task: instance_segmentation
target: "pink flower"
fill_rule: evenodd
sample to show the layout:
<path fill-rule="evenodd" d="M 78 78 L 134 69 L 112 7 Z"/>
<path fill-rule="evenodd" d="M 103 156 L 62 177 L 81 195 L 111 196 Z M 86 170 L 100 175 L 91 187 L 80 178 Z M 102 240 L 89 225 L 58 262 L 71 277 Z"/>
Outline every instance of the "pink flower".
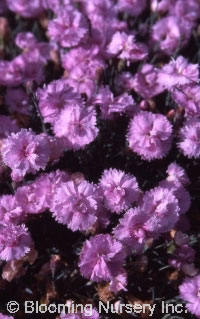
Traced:
<path fill-rule="evenodd" d="M 4 196 L 0 197 L 0 222 L 3 223 L 10 223 L 17 224 L 21 221 L 24 216 L 23 212 L 21 208 L 18 204 L 16 200 L 15 196 L 9 195 L 2 195 Z"/>
<path fill-rule="evenodd" d="M 72 106 L 64 108 L 60 115 L 54 124 L 54 131 L 57 137 L 66 137 L 66 142 L 69 148 L 75 149 L 75 150 L 83 148 L 88 144 L 95 140 L 98 133 L 98 129 L 96 125 L 96 114 L 95 110 L 91 107 L 85 108 L 83 105 L 77 104 L 72 105 Z"/>
<path fill-rule="evenodd" d="M 180 295 L 183 300 L 187 302 L 186 305 L 187 309 L 193 314 L 199 317 L 200 315 L 200 275 L 198 275 L 193 278 L 186 278 L 183 282 L 179 287 L 179 289 Z"/>
<path fill-rule="evenodd" d="M 187 115 L 191 117 L 198 117 L 200 114 L 200 86 L 196 84 L 187 84 L 189 85 L 185 85 L 180 88 L 175 88 L 171 93 L 171 95 L 174 100 L 179 106 L 184 107 L 186 115 Z"/>
<path fill-rule="evenodd" d="M 62 47 L 70 47 L 78 45 L 88 34 L 89 26 L 87 20 L 83 15 L 83 14 L 78 11 L 75 9 L 71 10 L 67 10 L 63 7 L 58 13 L 57 17 L 51 21 L 49 23 L 48 28 L 48 32 L 50 37 L 52 41 L 58 42 Z"/>
<path fill-rule="evenodd" d="M 19 131 L 20 129 L 16 121 L 17 120 L 15 120 L 8 116 L 0 115 L 0 137 L 1 139 L 6 137 L 12 133 L 13 132 L 15 133 Z"/>
<path fill-rule="evenodd" d="M 189 183 L 190 182 L 185 170 L 180 166 L 174 162 L 175 163 L 172 163 L 168 166 L 167 171 L 168 174 L 167 181 L 177 183 L 181 183 L 183 185 L 188 185 Z"/>
<path fill-rule="evenodd" d="M 114 115 L 114 113 L 122 113 L 134 109 L 135 103 L 132 97 L 126 93 L 122 94 L 121 96 L 115 97 L 114 96 L 112 92 L 110 90 L 108 86 L 104 87 L 101 87 L 99 90 L 94 102 L 100 105 L 101 115 L 103 119 L 112 119 Z"/>
<path fill-rule="evenodd" d="M 110 281 L 109 286 L 109 288 L 111 291 L 116 293 L 122 290 L 125 291 L 127 291 L 126 287 L 127 285 L 127 273 L 125 271 L 121 271 L 123 272 L 121 273 Z"/>
<path fill-rule="evenodd" d="M 3 319 L 14 319 L 14 317 L 5 315 L 5 314 L 0 313 L 0 318 Z"/>
<path fill-rule="evenodd" d="M 112 212 L 120 213 L 124 210 L 128 209 L 134 202 L 138 201 L 140 195 L 140 191 L 135 177 L 120 170 L 114 169 L 108 169 L 110 170 L 105 170 L 103 174 L 99 183 L 100 188 L 102 192 L 104 199 L 104 206 Z"/>
<path fill-rule="evenodd" d="M 179 46 L 182 47 L 187 44 L 188 41 L 190 36 L 191 28 L 188 29 L 184 23 L 184 20 L 180 19 L 179 17 L 173 16 L 168 16 L 163 18 L 156 22 L 152 29 L 151 39 L 153 43 L 159 47 L 161 51 L 168 55 L 172 55 L 176 50 Z"/>
<path fill-rule="evenodd" d="M 35 174 L 39 169 L 44 169 L 46 166 L 49 159 L 49 155 L 50 153 L 48 140 L 46 136 L 42 134 L 36 135 L 30 130 L 23 129 L 17 133 L 12 133 L 8 138 L 4 140 L 2 148 L 2 157 L 5 164 L 12 169 L 12 178 L 16 181 L 22 180 L 26 173 L 31 173 Z"/>
<path fill-rule="evenodd" d="M 118 2 L 116 6 L 117 10 L 126 12 L 131 15 L 136 16 L 140 15 L 145 8 L 147 4 L 147 1 L 145 0 L 118 0 Z"/>
<path fill-rule="evenodd" d="M 32 240 L 28 231 L 25 225 L 15 226 L 17 225 L 8 224 L 10 225 L 0 225 L 0 259 L 7 261 L 13 260 L 16 259 L 18 260 L 29 252 L 32 245 Z"/>
<path fill-rule="evenodd" d="M 145 223 L 148 219 L 148 214 L 139 207 L 132 209 L 132 208 L 128 210 L 125 214 L 120 220 L 118 225 L 117 226 L 113 231 L 115 238 L 119 240 L 124 246 L 127 250 L 128 254 L 131 254 L 132 252 L 137 253 L 141 253 L 144 248 L 145 242 L 148 237 L 148 231 L 146 231 L 145 227 Z"/>
<path fill-rule="evenodd" d="M 30 2 L 29 0 L 14 0 L 16 1 L 11 0 L 7 0 L 7 4 L 10 10 L 15 12 L 23 17 L 28 18 L 32 18 L 38 16 L 43 10 L 41 0 L 34 0 Z"/>
<path fill-rule="evenodd" d="M 158 78 L 158 69 L 153 66 L 154 65 L 148 64 L 144 64 L 139 72 L 137 72 L 132 81 L 132 88 L 140 95 L 145 99 L 149 99 L 163 92 L 164 91 L 164 87 L 159 83 Z"/>
<path fill-rule="evenodd" d="M 131 120 L 129 127 L 127 138 L 129 143 L 129 147 L 135 152 L 139 155 L 145 160 L 150 160 L 164 157 L 169 151 L 171 146 L 172 138 L 172 126 L 164 115 L 149 113 L 151 112 L 142 111 Z"/>
<path fill-rule="evenodd" d="M 158 75 L 158 79 L 159 83 L 169 90 L 175 87 L 178 87 L 186 84 L 190 84 L 197 83 L 199 80 L 199 69 L 198 64 L 192 64 L 187 61 L 184 57 L 180 56 L 175 60 L 171 60 L 171 62 L 163 66 L 160 71 Z"/>
<path fill-rule="evenodd" d="M 100 207 L 101 202 L 101 198 L 98 191 L 96 186 L 84 180 L 77 184 L 72 181 L 61 183 L 57 189 L 56 193 L 54 197 L 54 204 L 51 209 L 55 218 L 58 222 L 66 225 L 74 231 L 78 230 L 83 231 L 87 230 L 90 227 L 97 221 L 97 213 Z"/>
<path fill-rule="evenodd" d="M 113 35 L 112 39 L 107 48 L 107 52 L 110 54 L 128 62 L 128 63 L 143 60 L 147 57 L 148 53 L 147 47 L 143 44 L 141 43 L 137 43 L 135 40 L 135 36 L 133 35 L 128 35 L 127 33 L 123 32 L 117 32 Z"/>
<path fill-rule="evenodd" d="M 92 237 L 84 243 L 80 256 L 79 266 L 82 275 L 86 278 L 97 282 L 104 281 L 110 281 L 118 275 L 123 271 L 122 267 L 124 263 L 126 257 L 121 243 L 114 239 L 109 235 L 100 234 Z"/>
<path fill-rule="evenodd" d="M 44 119 L 44 122 L 47 122 L 54 123 L 61 111 L 65 106 L 69 106 L 76 101 L 77 102 L 81 100 L 81 98 L 79 94 L 75 92 L 74 91 L 66 82 L 65 80 L 61 79 L 53 81 L 42 89 L 38 89 L 37 96 L 38 94 L 39 103 L 39 107 L 42 115 Z"/>
<path fill-rule="evenodd" d="M 195 250 L 191 247 L 187 245 L 183 245 L 183 246 L 177 248 L 173 254 L 173 256 L 168 262 L 170 265 L 171 266 L 178 269 L 181 269 L 183 266 L 184 265 L 188 263 L 193 263 L 195 258 L 195 254 L 196 254 Z"/>
<path fill-rule="evenodd" d="M 187 121 L 181 130 L 179 135 L 180 137 L 180 141 L 178 144 L 178 145 L 180 149 L 183 153 L 186 156 L 190 158 L 194 157 L 195 158 L 200 158 L 200 146 L 199 142 L 200 136 L 200 120 L 198 119 L 192 119 L 188 121 Z"/>
<path fill-rule="evenodd" d="M 146 230 L 156 234 L 170 231 L 175 225 L 179 218 L 179 213 L 180 209 L 179 207 L 177 198 L 174 196 L 173 192 L 167 189 L 161 187 L 157 187 L 147 192 L 146 192 L 142 200 L 141 205 L 141 209 L 147 214 L 149 218 L 148 218 L 147 222 L 145 222 L 144 226 Z"/>
<path fill-rule="evenodd" d="M 32 110 L 32 106 L 29 101 L 28 95 L 27 94 L 23 88 L 7 88 L 6 94 L 5 97 L 6 104 L 8 105 L 11 110 L 11 112 L 15 112 L 24 114 L 28 115 L 30 114 Z"/>

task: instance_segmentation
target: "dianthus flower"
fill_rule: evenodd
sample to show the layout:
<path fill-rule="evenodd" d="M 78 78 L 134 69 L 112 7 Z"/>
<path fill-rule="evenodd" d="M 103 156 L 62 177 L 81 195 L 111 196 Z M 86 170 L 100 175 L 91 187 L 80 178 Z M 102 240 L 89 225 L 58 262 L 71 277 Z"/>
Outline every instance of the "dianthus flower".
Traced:
<path fill-rule="evenodd" d="M 114 236 L 121 242 L 127 250 L 128 253 L 138 253 L 142 251 L 144 247 L 146 239 L 148 238 L 148 233 L 145 228 L 145 223 L 148 219 L 148 214 L 145 214 L 143 210 L 139 207 L 138 208 L 130 209 L 126 212 L 124 216 L 120 219 L 119 223 L 115 229 L 113 231 Z"/>
<path fill-rule="evenodd" d="M 41 189 L 36 192 L 36 187 L 34 182 L 32 183 L 28 183 L 24 186 L 18 188 L 15 195 L 16 201 L 19 207 L 27 214 L 31 213 L 32 214 L 37 214 L 45 211 L 46 207 L 45 198 L 42 191 L 40 194 Z"/>
<path fill-rule="evenodd" d="M 167 175 L 168 173 L 167 181 L 177 183 L 182 183 L 180 184 L 185 185 L 189 184 L 189 179 L 187 175 L 185 170 L 180 166 L 174 162 L 169 165 L 167 169 Z"/>
<path fill-rule="evenodd" d="M 178 145 L 180 149 L 183 153 L 186 156 L 190 158 L 200 158 L 200 146 L 199 142 L 200 138 L 200 120 L 198 119 L 192 119 L 188 121 L 187 121 L 183 127 L 180 131 L 180 141 L 178 144 Z"/>
<path fill-rule="evenodd" d="M 199 317 L 200 315 L 200 275 L 198 275 L 193 278 L 186 278 L 183 282 L 179 287 L 179 292 L 182 299 L 187 302 L 186 305 L 187 309 L 193 314 Z"/>
<path fill-rule="evenodd" d="M 190 84 L 197 83 L 199 80 L 199 68 L 198 64 L 192 64 L 187 61 L 184 57 L 180 56 L 175 60 L 172 60 L 167 64 L 163 66 L 159 72 L 158 77 L 159 83 L 165 86 L 166 89 L 172 89 L 172 88 L 181 86 L 186 84 Z"/>
<path fill-rule="evenodd" d="M 187 44 L 190 34 L 191 29 L 187 30 L 183 20 L 178 17 L 174 16 L 168 16 L 161 19 L 157 22 L 155 24 L 152 29 L 151 39 L 155 45 L 158 45 L 161 51 L 168 55 L 174 54 L 172 53 L 175 52 L 178 47 L 182 47 Z"/>
<path fill-rule="evenodd" d="M 44 169 L 46 166 L 49 159 L 49 152 L 50 154 L 48 139 L 44 134 L 36 135 L 30 130 L 23 129 L 17 133 L 12 133 L 9 137 L 4 140 L 1 152 L 2 152 L 2 157 L 5 164 L 12 169 L 12 178 L 17 181 L 22 180 L 26 173 L 31 173 L 35 174 L 39 169 Z"/>
<path fill-rule="evenodd" d="M 136 202 L 139 198 L 140 192 L 137 181 L 135 177 L 120 170 L 114 169 L 108 169 L 110 170 L 105 170 L 103 174 L 99 183 L 100 188 L 102 192 L 104 199 L 104 206 L 112 212 L 120 213 L 124 210 L 128 209 L 132 203 Z"/>
<path fill-rule="evenodd" d="M 123 265 L 125 261 L 126 256 L 121 243 L 114 239 L 109 235 L 100 234 L 92 237 L 84 243 L 80 256 L 79 266 L 82 275 L 86 278 L 97 282 L 104 281 L 110 281 L 118 275 L 123 271 Z"/>
<path fill-rule="evenodd" d="M 127 136 L 130 148 L 144 159 L 146 160 L 150 160 L 163 157 L 167 154 L 170 149 L 172 140 L 172 126 L 164 115 L 158 114 L 152 114 L 154 113 L 143 111 L 145 112 L 141 112 L 132 119 L 129 125 L 128 135 Z"/>
<path fill-rule="evenodd" d="M 18 204 L 15 198 L 15 196 L 11 195 L 2 195 L 4 196 L 0 197 L 0 222 L 3 223 L 9 223 L 18 224 L 22 219 L 24 215 L 22 210 L 20 206 Z"/>
<path fill-rule="evenodd" d="M 159 185 L 160 186 L 169 190 L 174 194 L 178 201 L 178 205 L 180 209 L 179 214 L 185 214 L 189 209 L 191 205 L 191 200 L 189 192 L 185 189 L 181 183 L 177 181 L 176 182 L 171 180 L 171 181 L 167 179 L 160 182 Z"/>
<path fill-rule="evenodd" d="M 50 173 L 44 173 L 42 174 L 35 180 L 33 185 L 34 189 L 35 196 L 39 199 L 40 197 L 43 201 L 42 206 L 46 208 L 45 209 L 53 207 L 54 200 L 54 196 L 58 188 L 60 187 L 61 183 L 69 181 L 69 175 L 68 173 L 64 171 L 57 170 Z M 17 193 L 19 189 L 20 188 L 18 188 Z M 37 200 L 35 203 L 36 204 Z"/>
<path fill-rule="evenodd" d="M 31 113 L 32 107 L 29 101 L 29 98 L 27 94 L 23 88 L 7 88 L 5 99 L 6 104 L 8 105 L 11 111 L 11 112 L 15 112 L 25 114 L 27 115 Z"/>
<path fill-rule="evenodd" d="M 15 133 L 19 131 L 20 130 L 18 125 L 16 121 L 17 120 L 15 120 L 8 116 L 0 115 L 0 137 L 1 139 L 6 137 L 12 133 L 12 132 Z"/>
<path fill-rule="evenodd" d="M 25 225 L 21 225 L 17 226 L 12 224 L 7 224 L 9 225 L 0 225 L 0 259 L 7 261 L 13 260 L 16 259 L 18 260 L 29 252 L 32 245 L 32 240 L 28 231 Z"/>
<path fill-rule="evenodd" d="M 74 150 L 84 148 L 88 144 L 95 140 L 98 133 L 98 129 L 96 125 L 96 114 L 95 110 L 91 107 L 87 108 L 80 104 L 75 104 L 69 107 L 64 108 L 57 119 L 54 124 L 54 131 L 56 136 L 61 137 L 66 137 L 66 142 L 69 148 L 76 149 Z"/>
<path fill-rule="evenodd" d="M 81 99 L 80 95 L 73 90 L 66 82 L 65 80 L 62 79 L 53 81 L 49 84 L 41 89 L 38 89 L 37 95 L 39 100 L 39 107 L 42 115 L 44 119 L 44 122 L 47 122 L 54 123 L 61 111 L 65 106 L 69 106 L 76 101 L 80 101 Z"/>
<path fill-rule="evenodd" d="M 167 189 L 161 187 L 157 187 L 145 193 L 141 203 L 141 209 L 148 215 L 148 219 L 144 226 L 146 230 L 151 232 L 155 235 L 161 233 L 170 231 L 175 225 L 179 218 L 179 213 L 180 209 L 179 207 L 177 198 L 174 196 L 173 192 Z"/>
<path fill-rule="evenodd" d="M 159 84 L 158 77 L 158 69 L 153 66 L 154 65 L 148 64 L 144 64 L 139 72 L 137 72 L 132 81 L 132 88 L 140 95 L 145 99 L 149 99 L 163 92 L 164 91 L 164 87 L 163 86 Z"/>
<path fill-rule="evenodd" d="M 141 43 L 137 43 L 134 35 L 130 35 L 124 32 L 117 32 L 113 35 L 112 39 L 107 48 L 107 52 L 111 55 L 116 56 L 121 59 L 127 61 L 129 65 L 131 63 L 129 62 L 134 62 L 138 61 L 143 60 L 147 57 L 148 53 L 147 47 L 143 44 Z"/>
<path fill-rule="evenodd" d="M 7 0 L 7 4 L 10 10 L 13 11 L 23 17 L 28 18 L 33 18 L 37 16 L 43 11 L 42 2 L 41 0 L 31 0 L 33 1 L 27 0 L 14 0 L 16 1 L 11 0 Z"/>
<path fill-rule="evenodd" d="M 145 8 L 147 4 L 147 1 L 145 0 L 118 0 L 116 7 L 118 11 L 123 11 L 131 15 L 136 16 L 140 15 Z"/>
<path fill-rule="evenodd" d="M 127 291 L 126 287 L 127 285 L 127 273 L 124 271 L 122 271 L 122 272 L 110 281 L 109 286 L 110 291 L 117 293 L 118 292 L 122 290 L 125 291 Z"/>
<path fill-rule="evenodd" d="M 192 117 L 199 117 L 200 115 L 200 86 L 196 84 L 188 84 L 190 85 L 185 85 L 180 88 L 175 88 L 171 93 L 171 95 L 174 100 L 179 106 L 184 107 L 186 115 Z"/>
<path fill-rule="evenodd" d="M 58 42 L 62 47 L 70 47 L 78 45 L 88 34 L 89 27 L 88 22 L 84 15 L 80 12 L 75 9 L 71 10 L 67 10 L 63 7 L 58 13 L 57 17 L 51 21 L 49 22 L 48 29 L 48 33 L 52 41 Z"/>
<path fill-rule="evenodd" d="M 106 87 L 101 87 L 99 90 L 94 102 L 100 105 L 101 115 L 103 119 L 112 119 L 115 112 L 116 113 L 122 113 L 134 109 L 135 103 L 132 97 L 126 93 L 122 94 L 121 96 L 115 97 L 114 96 L 112 92 L 110 90 L 108 86 Z"/>
<path fill-rule="evenodd" d="M 60 184 L 54 197 L 54 207 L 50 208 L 53 212 L 53 215 L 58 222 L 66 225 L 74 231 L 78 230 L 82 231 L 86 230 L 90 227 L 98 220 L 96 215 L 100 207 L 101 199 L 98 190 L 96 186 L 84 180 L 79 183 L 76 183 L 72 181 Z"/>

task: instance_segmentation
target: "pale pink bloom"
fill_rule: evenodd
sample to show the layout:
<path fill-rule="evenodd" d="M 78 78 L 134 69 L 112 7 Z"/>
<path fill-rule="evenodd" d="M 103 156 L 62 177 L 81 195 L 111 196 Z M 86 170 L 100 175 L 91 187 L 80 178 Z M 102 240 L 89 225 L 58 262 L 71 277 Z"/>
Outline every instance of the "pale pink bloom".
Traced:
<path fill-rule="evenodd" d="M 69 10 L 65 10 L 67 9 L 63 8 L 57 13 L 57 17 L 49 22 L 48 29 L 48 33 L 50 37 L 51 40 L 57 42 L 63 47 L 70 47 L 78 45 L 81 41 L 83 41 L 88 34 L 89 26 L 88 22 L 85 16 L 80 12 L 75 9 Z"/>
<path fill-rule="evenodd" d="M 82 275 L 86 278 L 97 282 L 104 281 L 109 281 L 111 280 L 123 272 L 123 265 L 125 261 L 126 256 L 121 243 L 111 237 L 110 235 L 106 234 L 107 235 L 100 234 L 92 237 L 84 243 L 80 256 L 79 266 Z"/>
<path fill-rule="evenodd" d="M 170 123 L 164 115 L 160 114 L 154 114 L 150 112 L 142 111 L 132 119 L 129 125 L 128 133 L 127 138 L 129 143 L 129 147 L 135 152 L 139 155 L 145 160 L 152 160 L 157 158 L 161 158 L 167 155 L 170 149 L 172 140 L 172 127 Z"/>
<path fill-rule="evenodd" d="M 183 153 L 186 156 L 190 158 L 200 158 L 200 142 L 199 144 L 200 136 L 200 120 L 198 119 L 192 119 L 188 121 L 187 121 L 183 127 L 180 131 L 179 138 L 180 136 L 180 141 L 178 145 L 180 149 Z"/>
<path fill-rule="evenodd" d="M 195 276 L 197 277 L 191 278 L 186 278 L 180 286 L 179 285 L 179 290 L 181 298 L 186 302 L 187 302 L 186 305 L 187 309 L 193 314 L 199 317 L 200 315 L 200 275 Z"/>
<path fill-rule="evenodd" d="M 104 206 L 112 212 L 120 213 L 124 210 L 128 209 L 131 205 L 133 203 L 138 201 L 140 194 L 140 192 L 137 181 L 135 177 L 120 170 L 114 169 L 108 169 L 110 170 L 105 170 L 103 174 L 99 183 L 100 188 L 102 192 L 104 199 Z"/>
<path fill-rule="evenodd" d="M 164 87 L 159 83 L 158 78 L 158 69 L 153 66 L 154 65 L 148 64 L 144 64 L 139 72 L 138 71 L 132 80 L 132 89 L 133 89 L 140 95 L 145 99 L 149 99 L 163 92 L 164 91 Z"/>
<path fill-rule="evenodd" d="M 124 32 L 117 32 L 113 35 L 112 39 L 107 48 L 107 52 L 110 54 L 128 62 L 129 65 L 131 63 L 129 62 L 134 62 L 138 61 L 143 60 L 147 57 L 148 53 L 148 49 L 147 48 L 144 44 L 136 42 L 135 37 L 134 35 L 130 35 Z"/>
<path fill-rule="evenodd" d="M 50 153 L 48 140 L 46 136 L 42 134 L 36 135 L 30 130 L 23 129 L 17 133 L 12 133 L 8 138 L 3 141 L 3 145 L 1 151 L 3 160 L 6 165 L 12 169 L 12 178 L 17 181 L 22 180 L 26 173 L 31 173 L 35 174 L 39 169 L 44 169 L 48 162 Z"/>
<path fill-rule="evenodd" d="M 72 181 L 60 184 L 56 191 L 54 198 L 54 203 L 51 209 L 55 218 L 58 222 L 66 225 L 74 231 L 78 230 L 83 231 L 87 230 L 90 227 L 97 221 L 97 213 L 100 207 L 101 203 L 101 197 L 96 186 L 84 180 L 77 184 Z"/>
<path fill-rule="evenodd" d="M 12 224 L 7 224 L 9 225 L 0 225 L 0 259 L 7 261 L 17 259 L 17 260 L 24 256 L 29 252 L 32 245 L 32 240 L 28 231 L 25 225 L 21 225 L 17 226 Z"/>
<path fill-rule="evenodd" d="M 158 79 L 159 83 L 165 87 L 167 89 L 173 89 L 171 88 L 182 86 L 186 84 L 190 84 L 197 83 L 199 80 L 199 68 L 198 64 L 193 64 L 188 62 L 183 56 L 179 56 L 176 60 L 172 59 L 169 63 L 163 66 L 160 70 L 158 75 Z"/>
<path fill-rule="evenodd" d="M 66 142 L 69 148 L 74 149 L 79 149 L 83 148 L 88 144 L 95 140 L 98 133 L 98 129 L 96 125 L 96 114 L 95 110 L 91 107 L 86 108 L 83 105 L 77 104 L 72 105 L 72 106 L 64 108 L 60 115 L 54 124 L 54 131 L 57 137 L 66 137 Z"/>

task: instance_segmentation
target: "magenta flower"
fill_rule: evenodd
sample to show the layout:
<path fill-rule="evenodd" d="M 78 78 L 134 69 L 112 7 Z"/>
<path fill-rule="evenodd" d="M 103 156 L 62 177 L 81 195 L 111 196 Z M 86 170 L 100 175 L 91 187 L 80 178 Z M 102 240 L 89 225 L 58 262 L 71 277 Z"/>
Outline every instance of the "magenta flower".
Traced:
<path fill-rule="evenodd" d="M 112 119 L 114 115 L 114 113 L 120 113 L 120 114 L 127 111 L 131 111 L 135 107 L 135 103 L 132 97 L 126 93 L 122 94 L 121 96 L 115 97 L 108 87 L 101 87 L 95 99 L 94 103 L 96 103 L 100 105 L 101 115 L 103 119 Z"/>
<path fill-rule="evenodd" d="M 196 84 L 189 84 L 184 86 L 180 88 L 175 88 L 171 93 L 171 95 L 174 100 L 178 105 L 179 106 L 184 107 L 186 115 L 190 116 L 191 117 L 198 117 L 200 114 L 200 86 Z"/>
<path fill-rule="evenodd" d="M 186 278 L 183 282 L 179 287 L 179 290 L 181 298 L 186 302 L 187 302 L 186 305 L 187 309 L 193 314 L 199 317 L 200 315 L 200 275 L 198 275 L 193 278 Z"/>
<path fill-rule="evenodd" d="M 158 45 L 161 51 L 168 55 L 172 55 L 179 46 L 183 47 L 187 42 L 189 38 L 191 29 L 186 29 L 186 25 L 184 24 L 184 20 L 183 20 L 176 16 L 168 16 L 163 18 L 156 22 L 152 29 L 151 39 L 155 46 Z"/>
<path fill-rule="evenodd" d="M 89 26 L 87 20 L 84 15 L 75 9 L 71 10 L 67 10 L 63 8 L 58 12 L 58 13 L 57 17 L 49 22 L 48 29 L 48 33 L 52 41 L 58 42 L 62 47 L 70 47 L 78 45 L 88 34 Z"/>
<path fill-rule="evenodd" d="M 113 35 L 112 39 L 107 48 L 107 52 L 111 55 L 116 56 L 121 59 L 127 61 L 128 63 L 143 60 L 147 57 L 148 53 L 147 47 L 143 44 L 141 43 L 137 43 L 135 40 L 135 36 L 133 35 L 128 35 L 127 33 L 123 32 L 117 32 Z"/>
<path fill-rule="evenodd" d="M 24 216 L 23 212 L 21 208 L 18 204 L 16 200 L 15 196 L 11 195 L 2 195 L 4 196 L 0 197 L 0 222 L 3 223 L 10 223 L 17 224 L 22 220 Z"/>
<path fill-rule="evenodd" d="M 29 0 L 18 0 L 12 1 L 14 0 L 7 0 L 7 4 L 10 10 L 15 12 L 23 17 L 28 18 L 32 18 L 37 16 L 43 11 L 42 2 L 41 0 L 34 0 L 30 2 Z"/>
<path fill-rule="evenodd" d="M 39 89 L 37 93 L 39 101 L 39 107 L 42 115 L 44 119 L 44 122 L 47 122 L 54 123 L 60 113 L 65 106 L 69 106 L 76 101 L 77 102 L 81 100 L 81 98 L 79 94 L 75 92 L 74 91 L 66 82 L 65 80 L 62 79 L 53 81 L 42 89 Z"/>
<path fill-rule="evenodd" d="M 14 133 L 18 132 L 20 129 L 16 121 L 17 120 L 15 120 L 8 116 L 0 115 L 0 139 L 4 138 L 8 136 L 13 132 Z"/>
<path fill-rule="evenodd" d="M 16 259 L 18 260 L 29 252 L 32 245 L 32 240 L 28 231 L 25 225 L 15 226 L 17 225 L 8 224 L 10 225 L 0 225 L 0 259 L 7 261 L 13 260 Z"/>
<path fill-rule="evenodd" d="M 118 0 L 118 2 L 116 6 L 117 10 L 126 12 L 127 13 L 131 15 L 136 16 L 140 15 L 145 8 L 147 4 L 147 1 L 145 0 Z"/>
<path fill-rule="evenodd" d="M 97 221 L 97 213 L 100 208 L 101 202 L 101 197 L 96 186 L 84 180 L 77 183 L 70 181 L 65 183 L 61 183 L 57 189 L 56 193 L 54 197 L 54 203 L 51 209 L 56 220 L 60 223 L 67 225 L 67 227 L 74 231 L 78 230 L 83 231 L 87 230 L 90 227 Z"/>
<path fill-rule="evenodd" d="M 163 92 L 164 91 L 164 87 L 159 83 L 158 78 L 158 69 L 153 66 L 154 65 L 148 64 L 144 64 L 139 72 L 137 72 L 132 81 L 132 88 L 140 95 L 145 99 L 149 99 Z"/>
<path fill-rule="evenodd" d="M 175 225 L 179 218 L 179 214 L 180 210 L 177 199 L 171 190 L 160 187 L 156 187 L 148 192 L 146 192 L 142 200 L 141 205 L 141 209 L 148 215 L 148 219 L 144 226 L 146 230 L 156 234 L 170 231 Z"/>
<path fill-rule="evenodd" d="M 186 156 L 190 158 L 199 158 L 200 156 L 200 146 L 199 142 L 200 136 L 200 120 L 198 119 L 192 119 L 188 121 L 186 121 L 186 122 L 182 129 L 180 131 L 179 138 L 180 136 L 180 141 L 178 144 L 178 145 L 180 149 L 183 153 Z"/>
<path fill-rule="evenodd" d="M 109 235 L 100 234 L 92 237 L 84 243 L 80 256 L 79 266 L 82 275 L 86 278 L 97 282 L 104 281 L 110 281 L 118 275 L 123 271 L 122 267 L 125 261 L 126 256 L 121 243 L 114 239 Z"/>
<path fill-rule="evenodd" d="M 173 89 L 171 88 L 182 86 L 186 84 L 190 84 L 197 83 L 199 80 L 199 69 L 198 64 L 192 64 L 187 61 L 184 57 L 180 56 L 175 60 L 173 60 L 168 64 L 164 65 L 161 69 L 158 75 L 158 79 L 159 83 L 165 87 L 167 89 Z"/>
<path fill-rule="evenodd" d="M 144 248 L 145 242 L 148 237 L 148 233 L 145 228 L 145 223 L 148 219 L 148 214 L 147 214 L 139 207 L 132 209 L 132 208 L 128 210 L 125 214 L 120 220 L 119 224 L 117 226 L 113 231 L 114 236 L 123 244 L 129 254 L 133 253 L 131 252 L 137 253 L 141 253 Z"/>
<path fill-rule="evenodd" d="M 171 146 L 172 138 L 172 126 L 164 115 L 149 113 L 151 112 L 142 111 L 133 118 L 130 123 L 127 138 L 129 143 L 129 147 L 135 152 L 139 155 L 145 160 L 151 160 L 164 157 L 169 151 Z"/>
<path fill-rule="evenodd" d="M 13 133 L 6 139 L 4 140 L 2 148 L 2 158 L 5 164 L 12 169 L 12 177 L 15 181 L 19 181 L 23 179 L 26 173 L 31 173 L 35 174 L 39 169 L 44 169 L 48 162 L 50 153 L 48 140 L 46 136 L 42 134 L 36 135 L 30 130 L 22 129 L 21 131 L 15 134 Z"/>
<path fill-rule="evenodd" d="M 138 201 L 140 195 L 140 191 L 135 177 L 120 170 L 114 169 L 108 169 L 110 170 L 105 170 L 103 174 L 99 183 L 100 188 L 102 192 L 104 199 L 104 204 L 106 208 L 112 212 L 120 213 L 124 210 L 128 209 L 134 202 Z"/>
<path fill-rule="evenodd" d="M 75 104 L 71 106 L 64 108 L 60 115 L 54 124 L 54 131 L 57 137 L 65 137 L 68 148 L 71 148 L 76 150 L 83 148 L 88 144 L 95 140 L 98 133 L 98 129 L 96 125 L 96 114 L 95 110 L 91 107 L 87 107 L 87 108 L 79 104 Z"/>
<path fill-rule="evenodd" d="M 117 293 L 122 290 L 125 291 L 127 291 L 126 287 L 127 285 L 127 273 L 124 271 L 122 271 L 122 272 L 110 281 L 109 285 L 109 289 L 113 292 Z"/>
<path fill-rule="evenodd" d="M 167 181 L 177 183 L 181 183 L 183 185 L 188 185 L 189 183 L 190 182 L 185 170 L 180 166 L 174 162 L 175 163 L 172 163 L 168 166 L 167 171 L 168 174 Z"/>

